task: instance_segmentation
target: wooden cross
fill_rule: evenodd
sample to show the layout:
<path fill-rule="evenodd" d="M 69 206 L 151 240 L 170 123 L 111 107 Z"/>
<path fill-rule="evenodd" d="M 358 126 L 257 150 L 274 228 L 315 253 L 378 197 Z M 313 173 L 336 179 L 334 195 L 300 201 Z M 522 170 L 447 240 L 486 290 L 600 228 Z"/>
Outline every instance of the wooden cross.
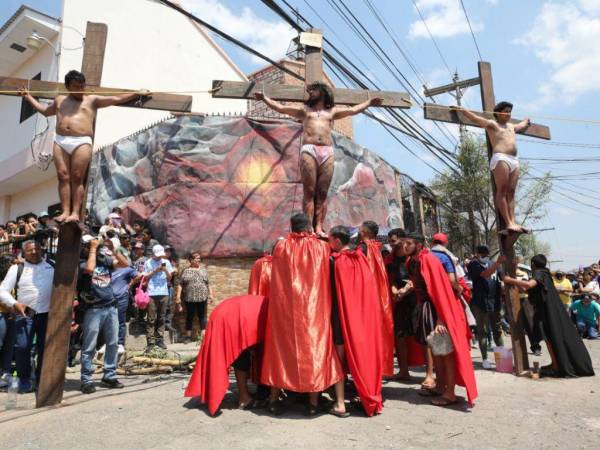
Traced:
<path fill-rule="evenodd" d="M 80 258 L 81 229 L 74 224 L 64 224 L 60 228 L 52 292 L 45 343 L 44 359 L 36 396 L 36 407 L 56 405 L 62 401 L 67 357 L 68 353 L 72 310 Z M 124 89 L 100 87 L 107 33 L 107 24 L 87 22 L 82 65 L 82 72 L 86 75 L 87 83 L 86 92 L 98 95 L 114 95 L 133 91 Z M 16 78 L 0 77 L 0 91 L 9 91 L 2 95 L 20 95 L 15 91 L 26 85 L 35 97 L 54 99 L 56 92 L 65 90 L 64 84 L 53 82 L 29 80 Z M 151 97 L 119 105 L 140 108 L 187 112 L 191 112 L 192 96 L 157 93 Z M 84 199 L 80 216 L 83 217 L 83 210 L 86 204 Z"/>
<path fill-rule="evenodd" d="M 262 92 L 268 97 L 274 100 L 290 102 L 304 102 L 309 98 L 304 87 L 295 85 L 256 83 L 258 82 L 243 82 L 214 80 L 212 96 L 216 98 L 245 99 L 254 100 L 254 92 Z M 381 106 L 403 108 L 411 108 L 411 101 L 408 93 L 389 91 L 376 91 L 334 88 L 333 91 L 336 104 L 347 105 L 355 105 L 363 102 L 371 98 L 382 98 L 383 102 Z M 300 41 L 305 47 L 305 85 L 324 81 L 322 51 L 322 31 L 317 29 L 310 29 L 305 33 L 301 33 Z"/>
<path fill-rule="evenodd" d="M 525 336 L 523 329 L 523 317 L 518 288 L 514 286 L 506 286 L 506 304 L 510 309 L 509 317 L 510 321 L 514 363 L 517 375 L 524 375 L 529 368 Z M 478 62 L 479 77 L 461 82 L 471 86 L 479 83 L 480 88 L 483 112 L 474 112 L 479 116 L 489 119 L 495 119 L 492 112 L 496 103 L 494 93 L 491 64 L 487 62 Z M 456 109 L 435 104 L 425 103 L 424 108 L 425 118 L 449 123 L 479 126 L 463 116 L 459 117 Z M 520 234 L 511 233 L 505 236 L 499 234 L 500 252 L 506 256 L 505 271 L 510 277 L 516 277 L 516 267 L 514 245 Z M 519 133 L 527 136 L 550 140 L 550 129 L 546 126 L 533 123 Z M 447 85 L 439 88 L 429 89 L 426 93 L 433 95 L 455 89 L 456 85 Z M 486 132 L 488 159 L 492 158 L 493 150 L 489 138 Z M 499 229 L 504 229 L 505 225 L 501 216 L 496 209 L 496 216 Z M 491 176 L 492 189 L 495 197 L 496 189 L 493 176 Z M 520 120 L 511 119 L 511 123 L 518 123 Z"/>

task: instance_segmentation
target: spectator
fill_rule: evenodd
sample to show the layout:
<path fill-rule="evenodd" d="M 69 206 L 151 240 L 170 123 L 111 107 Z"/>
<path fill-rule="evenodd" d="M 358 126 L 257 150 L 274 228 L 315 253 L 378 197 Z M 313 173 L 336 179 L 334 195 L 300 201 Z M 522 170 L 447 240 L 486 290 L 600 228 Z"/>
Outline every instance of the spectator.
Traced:
<path fill-rule="evenodd" d="M 25 231 L 28 236 L 35 234 L 38 229 L 38 223 L 37 219 L 35 215 L 31 214 L 26 218 L 25 225 Z"/>
<path fill-rule="evenodd" d="M 595 272 L 590 268 L 586 268 L 581 276 L 577 278 L 578 284 L 577 292 L 583 294 L 593 294 L 596 296 L 600 296 L 600 286 L 598 282 L 595 278 Z"/>
<path fill-rule="evenodd" d="M 0 302 L 12 309 L 19 315 L 15 322 L 15 356 L 19 381 L 19 391 L 25 393 L 34 390 L 31 380 L 31 351 L 35 340 L 37 353 L 36 378 L 39 382 L 43 359 L 49 306 L 51 297 L 54 268 L 43 259 L 40 245 L 31 239 L 23 243 L 22 250 L 25 261 L 11 267 L 0 285 Z M 14 289 L 15 295 L 10 294 Z"/>
<path fill-rule="evenodd" d="M 145 256 L 145 245 L 141 242 L 136 242 L 133 248 L 133 266 L 139 274 L 144 272 L 145 263 L 147 259 Z"/>
<path fill-rule="evenodd" d="M 128 265 L 132 266 L 131 252 L 132 248 L 131 247 L 131 242 L 129 234 L 122 234 L 119 240 L 121 245 L 115 251 L 119 253 L 128 261 Z"/>
<path fill-rule="evenodd" d="M 128 264 L 128 260 L 124 260 L 125 256 L 117 250 L 122 259 L 117 261 L 116 267 L 112 273 L 112 288 L 113 294 L 117 302 L 118 318 L 118 354 L 125 353 L 126 321 L 126 313 L 130 302 L 129 289 L 131 284 L 138 276 L 141 277 L 135 269 Z"/>
<path fill-rule="evenodd" d="M 182 310 L 181 305 L 182 299 L 185 305 L 186 317 L 186 335 L 184 341 L 186 343 L 190 343 L 194 317 L 198 318 L 199 325 L 202 332 L 205 330 L 206 322 L 207 302 L 214 298 L 210 284 L 207 269 L 201 266 L 201 256 L 199 252 L 193 252 L 188 256 L 190 266 L 184 269 L 179 278 L 179 282 L 176 287 L 175 302 L 177 312 Z"/>
<path fill-rule="evenodd" d="M 50 218 L 47 212 L 43 211 L 39 213 L 38 218 L 38 223 L 36 229 L 38 231 L 49 229 L 50 229 Z"/>
<path fill-rule="evenodd" d="M 132 227 L 133 234 L 132 237 L 137 241 L 141 242 L 142 240 L 142 233 L 145 228 L 145 222 L 142 220 L 135 220 Z"/>
<path fill-rule="evenodd" d="M 155 245 L 160 245 L 158 241 L 152 237 L 152 232 L 147 228 L 142 231 L 142 242 L 145 246 L 145 254 L 146 258 L 153 258 L 153 249 Z"/>
<path fill-rule="evenodd" d="M 90 394 L 96 391 L 92 377 L 94 373 L 93 359 L 96 352 L 96 347 L 100 333 L 105 340 L 104 374 L 100 383 L 106 388 L 124 388 L 116 376 L 118 353 L 118 320 L 117 303 L 112 290 L 112 272 L 117 264 L 117 259 L 107 256 L 104 248 L 100 246 L 100 241 L 89 235 L 83 235 L 82 240 L 83 244 L 78 283 L 78 296 L 80 303 L 79 307 L 85 309 L 82 327 L 83 331 L 81 357 L 81 393 Z"/>
<path fill-rule="evenodd" d="M 0 244 L 9 242 L 10 238 L 9 234 L 6 229 L 3 225 L 0 225 Z"/>
<path fill-rule="evenodd" d="M 561 301 L 568 312 L 571 304 L 571 295 L 573 288 L 571 282 L 565 277 L 565 273 L 559 270 L 555 272 L 553 279 L 553 283 L 558 293 Z"/>
<path fill-rule="evenodd" d="M 15 221 L 11 221 L 7 222 L 6 227 L 8 233 L 11 240 L 15 240 L 22 239 L 26 237 L 25 233 L 20 231 L 19 227 Z"/>
<path fill-rule="evenodd" d="M 455 261 L 459 260 L 445 247 L 448 245 L 448 238 L 446 234 L 442 233 L 435 233 L 432 238 L 432 244 L 431 251 L 440 261 L 450 280 L 453 290 L 459 297 L 462 292 L 462 287 L 458 284 L 458 279 L 465 276 L 460 266 L 455 265 Z M 460 274 L 456 272 L 460 270 Z"/>
<path fill-rule="evenodd" d="M 598 319 L 600 316 L 600 306 L 597 302 L 597 298 L 592 299 L 593 295 L 588 294 L 584 294 L 580 300 L 576 300 L 569 308 L 576 314 L 576 324 L 579 332 L 582 337 L 590 339 L 594 339 L 598 338 Z"/>
<path fill-rule="evenodd" d="M 491 369 L 493 364 L 487 359 L 489 346 L 487 328 L 491 328 L 496 345 L 503 346 L 503 341 L 501 315 L 502 304 L 501 299 L 501 287 L 498 270 L 499 266 L 505 261 L 501 255 L 496 262 L 491 262 L 489 258 L 489 247 L 482 245 L 476 249 L 476 258 L 472 260 L 468 266 L 468 273 L 473 283 L 473 294 L 470 306 L 477 324 L 477 337 L 482 357 L 482 365 L 484 369 Z"/>
<path fill-rule="evenodd" d="M 165 254 L 165 258 L 170 262 L 173 269 L 172 277 L 168 284 L 169 288 L 169 297 L 167 305 L 167 311 L 165 317 L 165 328 L 171 332 L 175 330 L 172 326 L 172 319 L 173 313 L 171 307 L 173 301 L 175 296 L 175 288 L 178 272 L 178 264 L 177 260 L 176 255 L 173 249 L 170 245 L 164 246 Z"/>
<path fill-rule="evenodd" d="M 163 349 L 167 349 L 164 339 L 165 319 L 169 298 L 169 294 L 168 283 L 171 279 L 174 270 L 170 263 L 166 258 L 164 247 L 160 245 L 154 245 L 152 249 L 152 257 L 146 261 L 144 269 L 144 275 L 148 281 L 148 285 L 147 294 L 150 296 L 151 300 L 147 310 L 147 324 L 146 328 L 147 348 L 149 349 L 156 345 Z"/>
<path fill-rule="evenodd" d="M 12 310 L 2 303 L 0 303 L 0 388 L 6 388 L 8 376 L 12 373 L 11 369 L 13 356 L 14 338 L 14 320 L 10 312 Z M 0 255 L 0 281 L 4 279 L 10 267 L 15 264 L 16 258 L 11 254 L 5 253 Z"/>

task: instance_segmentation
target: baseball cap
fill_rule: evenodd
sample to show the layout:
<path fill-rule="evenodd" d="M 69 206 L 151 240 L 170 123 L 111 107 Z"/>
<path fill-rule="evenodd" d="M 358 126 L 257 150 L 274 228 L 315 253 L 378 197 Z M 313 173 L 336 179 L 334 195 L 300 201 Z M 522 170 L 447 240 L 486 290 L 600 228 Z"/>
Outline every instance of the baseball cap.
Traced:
<path fill-rule="evenodd" d="M 49 215 L 47 211 L 43 211 L 38 214 L 38 218 L 47 217 L 49 217 Z"/>
<path fill-rule="evenodd" d="M 118 219 L 121 218 L 120 214 L 116 213 L 111 213 L 106 216 L 110 219 L 116 219 L 114 218 Z"/>
<path fill-rule="evenodd" d="M 448 243 L 448 237 L 446 234 L 442 233 L 437 233 L 433 235 L 432 238 L 434 242 L 439 242 L 443 245 L 447 245 Z"/>
<path fill-rule="evenodd" d="M 82 236 L 81 241 L 84 244 L 86 244 L 92 241 L 94 238 L 93 236 L 89 234 L 86 234 Z"/>
<path fill-rule="evenodd" d="M 152 249 L 153 255 L 156 257 L 161 257 L 166 256 L 164 248 L 162 245 L 154 245 Z"/>

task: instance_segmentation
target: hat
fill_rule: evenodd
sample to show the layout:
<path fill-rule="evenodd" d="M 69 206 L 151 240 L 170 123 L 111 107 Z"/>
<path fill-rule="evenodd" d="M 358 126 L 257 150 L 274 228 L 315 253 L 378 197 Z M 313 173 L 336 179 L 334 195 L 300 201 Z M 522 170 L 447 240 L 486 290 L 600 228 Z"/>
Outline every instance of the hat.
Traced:
<path fill-rule="evenodd" d="M 39 213 L 38 218 L 47 217 L 49 217 L 49 213 L 48 215 L 47 211 L 43 211 Z"/>
<path fill-rule="evenodd" d="M 110 219 L 119 219 L 121 218 L 120 214 L 116 213 L 111 213 L 106 216 Z"/>
<path fill-rule="evenodd" d="M 136 242 L 134 245 L 134 248 L 138 248 L 143 249 L 145 248 L 144 244 L 140 242 Z"/>
<path fill-rule="evenodd" d="M 89 234 L 86 234 L 82 236 L 81 241 L 84 244 L 86 244 L 92 241 L 94 238 L 93 236 Z"/>
<path fill-rule="evenodd" d="M 162 257 L 166 256 L 165 251 L 163 246 L 156 244 L 158 245 L 154 245 L 152 249 L 153 255 L 156 257 Z"/>
<path fill-rule="evenodd" d="M 447 245 L 448 243 L 448 237 L 446 234 L 442 233 L 437 233 L 432 236 L 433 241 L 441 243 L 443 245 Z"/>
<path fill-rule="evenodd" d="M 164 250 L 172 250 L 172 246 L 168 245 L 165 245 L 164 248 Z"/>
<path fill-rule="evenodd" d="M 563 275 L 564 277 L 565 273 L 565 272 L 561 270 L 557 270 L 555 273 L 556 276 L 561 275 Z"/>

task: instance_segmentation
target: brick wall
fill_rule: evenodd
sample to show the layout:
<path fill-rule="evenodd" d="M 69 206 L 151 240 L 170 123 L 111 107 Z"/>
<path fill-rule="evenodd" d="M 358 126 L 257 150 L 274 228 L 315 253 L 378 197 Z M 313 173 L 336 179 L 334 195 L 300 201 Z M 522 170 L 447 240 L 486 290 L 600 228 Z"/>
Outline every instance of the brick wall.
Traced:
<path fill-rule="evenodd" d="M 303 86 L 303 81 L 299 80 L 291 75 L 282 71 L 274 66 L 269 66 L 265 68 L 248 75 L 249 80 L 261 83 L 294 85 Z M 262 102 L 258 102 L 250 100 L 248 103 L 248 115 L 252 117 L 263 118 L 289 118 L 289 116 L 280 114 L 270 109 Z M 352 117 L 334 121 L 334 130 L 339 133 L 352 139 L 353 137 L 353 128 Z M 303 61 L 282 60 L 280 63 L 289 70 L 303 77 L 305 73 L 305 66 Z M 329 86 L 334 87 L 332 82 L 326 77 L 325 81 Z M 285 101 L 280 103 L 286 104 Z"/>
<path fill-rule="evenodd" d="M 209 281 L 212 287 L 215 297 L 215 304 L 209 307 L 209 313 L 220 302 L 225 299 L 238 295 L 242 295 L 247 293 L 250 272 L 253 264 L 257 258 L 220 258 L 218 259 L 204 259 L 203 263 L 207 268 L 209 276 Z M 185 329 L 185 312 L 174 313 L 173 322 L 174 326 L 182 335 Z M 180 273 L 187 265 L 187 261 L 183 261 L 178 265 Z M 196 322 L 194 322 L 194 328 L 196 328 Z"/>

